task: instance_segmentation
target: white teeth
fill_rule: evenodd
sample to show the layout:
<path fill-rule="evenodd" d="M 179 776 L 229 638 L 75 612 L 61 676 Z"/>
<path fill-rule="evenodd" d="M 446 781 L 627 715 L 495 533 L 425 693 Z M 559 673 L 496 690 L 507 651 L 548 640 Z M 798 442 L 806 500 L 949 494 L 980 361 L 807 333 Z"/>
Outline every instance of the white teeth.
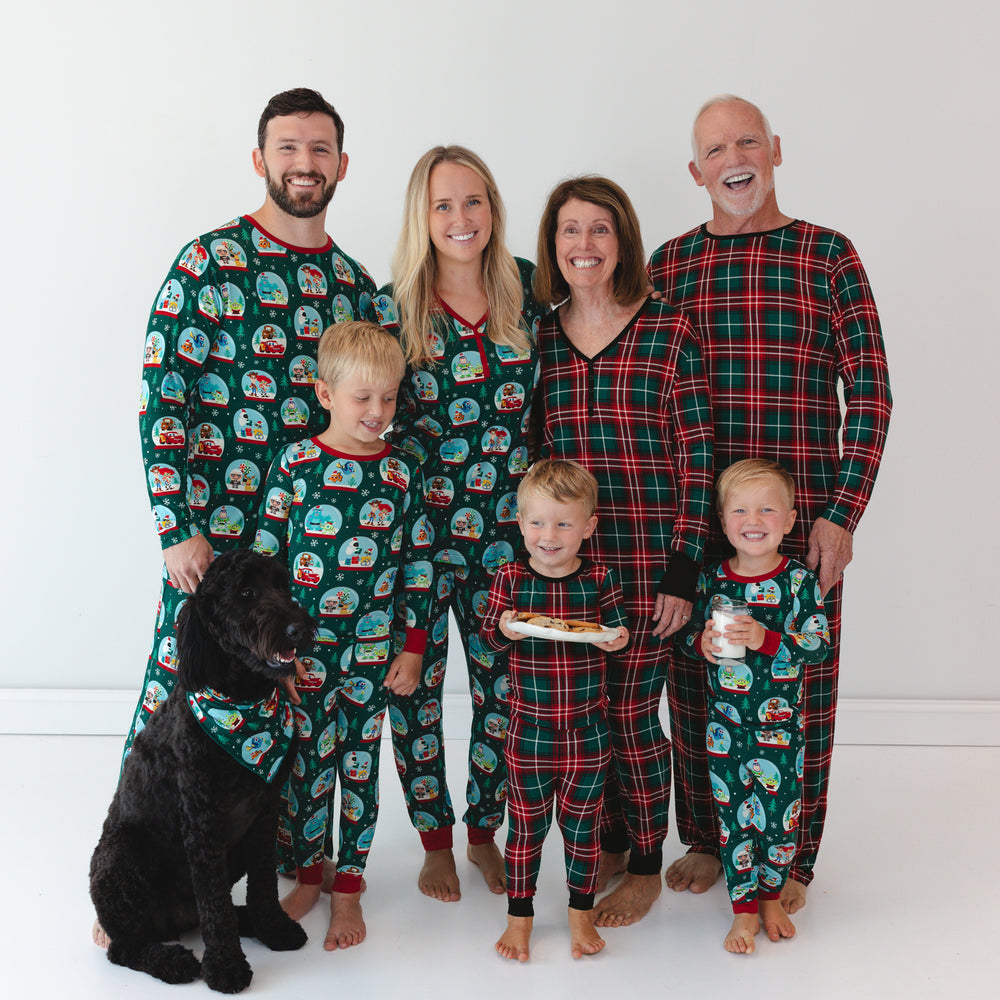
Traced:
<path fill-rule="evenodd" d="M 600 262 L 599 258 L 576 258 L 571 260 L 572 265 L 576 268 L 581 269 L 588 269 L 598 266 Z"/>
<path fill-rule="evenodd" d="M 729 184 L 738 183 L 752 179 L 753 175 L 752 173 L 744 173 L 727 178 L 724 183 Z"/>
<path fill-rule="evenodd" d="M 458 234 L 453 234 L 450 238 L 457 241 L 461 242 L 465 242 L 471 240 L 476 235 L 475 231 L 470 233 Z"/>

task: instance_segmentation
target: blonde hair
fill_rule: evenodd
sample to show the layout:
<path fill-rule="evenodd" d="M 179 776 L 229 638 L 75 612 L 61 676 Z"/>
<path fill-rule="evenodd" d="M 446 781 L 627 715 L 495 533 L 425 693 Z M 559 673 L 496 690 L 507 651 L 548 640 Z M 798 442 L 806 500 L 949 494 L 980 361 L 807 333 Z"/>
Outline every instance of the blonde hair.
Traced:
<path fill-rule="evenodd" d="M 331 325 L 323 333 L 318 346 L 317 357 L 318 377 L 329 386 L 333 386 L 347 377 L 357 373 L 374 381 L 401 382 L 404 376 L 406 364 L 401 347 L 395 337 L 381 326 L 367 321 L 349 321 Z"/>
<path fill-rule="evenodd" d="M 428 223 L 430 174 L 435 167 L 446 162 L 467 167 L 475 172 L 485 184 L 492 217 L 491 237 L 482 255 L 482 286 L 487 298 L 489 311 L 488 334 L 491 341 L 508 346 L 522 352 L 530 348 L 529 336 L 521 327 L 523 292 L 518 267 L 505 242 L 505 211 L 494 178 L 481 158 L 466 147 L 451 145 L 433 147 L 419 159 L 412 172 L 405 197 L 403 226 L 392 261 L 393 296 L 400 319 L 401 339 L 407 362 L 416 369 L 434 365 L 428 338 L 433 316 L 443 314 L 435 293 L 437 273 L 436 251 L 430 239 Z"/>
<path fill-rule="evenodd" d="M 564 504 L 579 502 L 585 507 L 588 517 L 594 514 L 597 506 L 599 488 L 597 480 L 585 467 L 574 461 L 542 459 L 533 465 L 518 486 L 517 497 L 519 510 L 530 495 L 537 495 Z"/>
<path fill-rule="evenodd" d="M 775 480 L 786 496 L 790 510 L 794 508 L 795 485 L 792 477 L 782 465 L 765 459 L 754 458 L 739 461 L 730 465 L 719 476 L 716 487 L 717 499 L 717 510 L 720 515 L 724 513 L 726 499 L 731 491 L 752 481 L 763 479 Z"/>

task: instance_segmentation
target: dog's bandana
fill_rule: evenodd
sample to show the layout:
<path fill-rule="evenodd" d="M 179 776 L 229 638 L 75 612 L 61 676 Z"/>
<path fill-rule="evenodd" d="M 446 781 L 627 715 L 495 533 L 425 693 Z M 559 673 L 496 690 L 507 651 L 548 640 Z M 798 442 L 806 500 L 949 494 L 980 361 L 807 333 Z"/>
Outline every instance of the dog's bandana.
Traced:
<path fill-rule="evenodd" d="M 272 781 L 287 753 L 294 731 L 294 718 L 291 707 L 277 686 L 267 699 L 250 703 L 236 703 L 212 688 L 208 687 L 196 692 L 186 691 L 188 705 L 205 734 L 243 766 L 257 774 L 267 783 Z"/>

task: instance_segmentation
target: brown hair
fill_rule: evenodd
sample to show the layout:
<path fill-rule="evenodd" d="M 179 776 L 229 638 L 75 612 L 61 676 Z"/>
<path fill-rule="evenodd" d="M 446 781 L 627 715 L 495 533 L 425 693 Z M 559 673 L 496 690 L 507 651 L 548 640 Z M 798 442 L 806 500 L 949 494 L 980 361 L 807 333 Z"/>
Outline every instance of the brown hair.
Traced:
<path fill-rule="evenodd" d="M 314 113 L 326 114 L 333 119 L 337 132 L 338 155 L 343 152 L 344 123 L 340 116 L 333 106 L 323 98 L 319 92 L 308 88 L 295 88 L 278 94 L 269 100 L 259 119 L 257 139 L 259 148 L 263 150 L 265 145 L 267 125 L 271 119 L 294 114 L 303 116 Z"/>
<path fill-rule="evenodd" d="M 540 303 L 553 306 L 570 296 L 570 289 L 558 266 L 555 250 L 555 237 L 560 209 L 572 198 L 596 205 L 612 213 L 619 246 L 620 260 L 614 274 L 613 297 L 621 305 L 626 305 L 645 295 L 649 283 L 645 268 L 645 258 L 638 218 L 630 200 L 622 188 L 610 179 L 594 175 L 588 175 L 562 181 L 552 191 L 545 206 L 539 227 L 534 293 Z"/>

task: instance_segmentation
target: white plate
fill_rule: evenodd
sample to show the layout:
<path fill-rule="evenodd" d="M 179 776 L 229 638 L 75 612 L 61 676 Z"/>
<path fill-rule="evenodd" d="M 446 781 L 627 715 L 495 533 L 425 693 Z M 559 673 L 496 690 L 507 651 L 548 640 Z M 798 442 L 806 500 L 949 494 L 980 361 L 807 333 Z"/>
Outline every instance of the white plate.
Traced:
<path fill-rule="evenodd" d="M 618 630 L 606 628 L 601 632 L 585 632 L 577 633 L 537 626 L 527 622 L 512 622 L 508 625 L 512 630 L 528 636 L 550 640 L 571 642 L 598 643 L 610 641 L 618 637 Z"/>

